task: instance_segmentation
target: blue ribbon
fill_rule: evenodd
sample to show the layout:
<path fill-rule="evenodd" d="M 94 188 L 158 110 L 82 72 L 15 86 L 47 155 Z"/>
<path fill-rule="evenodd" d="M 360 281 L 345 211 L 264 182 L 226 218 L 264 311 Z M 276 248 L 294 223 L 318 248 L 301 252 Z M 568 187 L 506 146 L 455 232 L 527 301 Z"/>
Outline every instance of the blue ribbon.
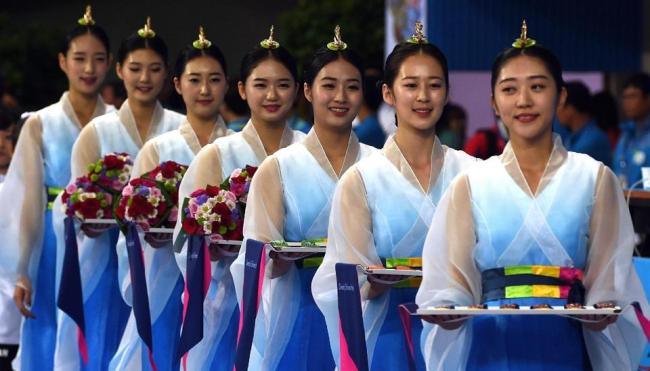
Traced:
<path fill-rule="evenodd" d="M 265 244 L 259 241 L 249 239 L 246 243 L 245 263 L 244 274 L 244 282 L 239 333 L 235 361 L 235 370 L 246 371 L 248 368 L 249 359 L 254 335 L 255 324 L 258 310 L 258 300 L 259 294 L 262 289 L 259 284 L 260 280 L 260 275 L 265 273 L 261 269 L 264 264 L 262 264 L 265 257 Z"/>
<path fill-rule="evenodd" d="M 335 266 L 337 285 L 339 318 L 340 322 L 340 330 L 344 339 L 341 339 L 341 345 L 344 340 L 347 344 L 347 355 L 341 348 L 341 359 L 349 357 L 359 371 L 368 371 L 368 358 L 361 304 L 360 291 L 358 281 L 357 265 L 353 264 L 337 263 Z M 341 361 L 342 366 L 346 363 Z"/>
<path fill-rule="evenodd" d="M 186 274 L 186 289 L 188 292 L 188 301 L 186 304 L 186 310 L 182 328 L 179 346 L 179 359 L 193 347 L 200 342 L 203 337 L 203 305 L 206 289 L 204 286 L 205 264 L 204 259 L 208 258 L 205 254 L 204 246 L 205 242 L 204 236 L 198 235 L 190 235 L 188 239 L 188 244 Z"/>
<path fill-rule="evenodd" d="M 148 348 L 151 354 L 153 350 L 152 333 L 150 311 L 142 249 L 138 232 L 134 223 L 128 223 L 127 228 L 126 241 L 133 298 L 133 306 L 132 306 L 138 332 L 141 338 Z"/>
<path fill-rule="evenodd" d="M 75 322 L 79 329 L 81 337 L 79 340 L 80 351 L 85 364 L 87 361 L 87 352 L 85 340 L 85 323 L 82 288 L 78 253 L 78 249 L 74 224 L 74 219 L 66 216 L 64 224 L 65 230 L 65 250 L 57 306 Z"/>

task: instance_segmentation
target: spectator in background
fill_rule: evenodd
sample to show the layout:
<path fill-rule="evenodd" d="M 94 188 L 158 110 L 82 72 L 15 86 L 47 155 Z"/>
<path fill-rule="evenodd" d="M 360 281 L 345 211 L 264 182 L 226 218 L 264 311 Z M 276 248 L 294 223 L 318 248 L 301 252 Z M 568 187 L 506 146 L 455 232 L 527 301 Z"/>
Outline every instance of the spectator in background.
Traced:
<path fill-rule="evenodd" d="M 379 86 L 382 80 L 382 74 L 380 70 L 373 68 L 364 70 L 363 101 L 357 117 L 359 124 L 352 129 L 358 137 L 360 142 L 378 148 L 382 148 L 386 140 L 386 136 L 378 120 L 377 112 L 380 105 L 383 100 L 381 90 Z"/>
<path fill-rule="evenodd" d="M 614 154 L 613 169 L 621 181 L 624 188 L 633 187 L 641 178 L 641 167 L 650 166 L 650 76 L 644 73 L 640 73 L 631 77 L 624 86 L 622 96 L 622 104 L 623 114 L 629 120 L 621 124 L 621 135 L 618 141 Z"/>
<path fill-rule="evenodd" d="M 560 124 L 569 130 L 569 134 L 562 140 L 567 150 L 586 154 L 608 166 L 611 166 L 611 149 L 609 140 L 605 133 L 598 128 L 592 116 L 592 104 L 591 95 L 586 85 L 578 81 L 572 81 L 565 84 L 567 92 L 567 97 L 564 105 L 559 105 L 557 109 L 557 118 Z"/>
<path fill-rule="evenodd" d="M 228 89 L 225 96 L 224 101 L 219 110 L 221 116 L 227 124 L 228 129 L 238 132 L 246 125 L 249 119 L 250 115 L 249 109 L 247 103 L 240 97 L 238 90 L 238 83 L 239 79 L 235 77 L 230 79 Z"/>
<path fill-rule="evenodd" d="M 17 119 L 8 109 L 0 107 L 0 184 L 3 182 L 13 155 L 16 138 L 16 133 Z"/>
<path fill-rule="evenodd" d="M 436 126 L 436 132 L 442 144 L 446 145 L 451 148 L 459 150 L 463 150 L 466 134 L 466 129 L 467 115 L 464 109 L 460 106 L 449 102 L 444 109 L 440 120 Z"/>
<path fill-rule="evenodd" d="M 593 117 L 597 125 L 608 137 L 612 150 L 614 150 L 620 134 L 618 109 L 616 101 L 612 95 L 607 91 L 602 91 L 592 96 L 592 111 Z"/>
<path fill-rule="evenodd" d="M 0 370 L 12 370 L 11 363 L 17 353 L 20 336 L 20 332 L 21 316 L 13 301 L 13 296 L 15 277 L 4 272 L 0 272 Z M 2 188 L 5 176 L 12 158 L 17 138 L 18 132 L 17 117 L 9 110 L 0 106 L 0 192 L 2 192 Z M 10 191 L 8 188 L 5 192 Z"/>
<path fill-rule="evenodd" d="M 101 95 L 105 103 L 106 104 L 113 105 L 118 110 L 126 99 L 126 91 L 124 87 L 122 82 L 118 80 L 114 80 L 104 85 L 101 91 Z"/>
<path fill-rule="evenodd" d="M 496 155 L 500 155 L 503 151 L 506 145 L 508 138 L 507 131 L 503 123 L 500 118 L 496 117 L 495 119 L 495 123 L 492 127 L 478 130 L 476 132 L 466 143 L 463 150 L 470 155 L 484 160 Z"/>

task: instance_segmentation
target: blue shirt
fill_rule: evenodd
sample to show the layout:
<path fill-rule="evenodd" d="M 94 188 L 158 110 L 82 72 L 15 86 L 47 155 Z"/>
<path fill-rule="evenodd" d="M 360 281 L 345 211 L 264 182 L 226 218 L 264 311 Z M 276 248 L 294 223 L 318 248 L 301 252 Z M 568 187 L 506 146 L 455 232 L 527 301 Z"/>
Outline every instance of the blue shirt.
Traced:
<path fill-rule="evenodd" d="M 244 118 L 235 119 L 227 123 L 227 128 L 236 132 L 240 132 L 250 119 L 247 117 L 242 117 Z"/>
<path fill-rule="evenodd" d="M 629 187 L 641 179 L 641 167 L 646 167 L 650 166 L 650 115 L 638 127 L 634 121 L 624 122 L 621 126 L 621 135 L 619 139 L 614 153 L 613 170 L 620 178 L 625 180 L 626 184 L 625 188 Z"/>
<path fill-rule="evenodd" d="M 354 131 L 358 138 L 360 142 L 380 149 L 383 147 L 386 140 L 386 136 L 379 122 L 376 113 L 368 116 L 355 127 Z"/>
<path fill-rule="evenodd" d="M 567 150 L 575 152 L 587 154 L 596 160 L 603 162 L 607 166 L 611 166 L 611 152 L 610 143 L 608 137 L 601 129 L 597 127 L 594 121 L 590 121 L 575 133 L 569 133 L 564 140 L 564 143 Z"/>

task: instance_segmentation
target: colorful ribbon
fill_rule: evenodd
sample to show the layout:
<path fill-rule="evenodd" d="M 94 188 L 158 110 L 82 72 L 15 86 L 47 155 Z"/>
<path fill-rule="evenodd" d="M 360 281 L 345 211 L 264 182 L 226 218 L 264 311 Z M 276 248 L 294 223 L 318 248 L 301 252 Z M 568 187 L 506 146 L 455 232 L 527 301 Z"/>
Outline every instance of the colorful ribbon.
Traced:
<path fill-rule="evenodd" d="M 47 199 L 47 207 L 48 211 L 53 209 L 54 202 L 56 198 L 60 194 L 65 190 L 61 188 L 51 187 L 46 187 Z"/>
<path fill-rule="evenodd" d="M 66 217 L 64 222 L 65 230 L 65 250 L 57 306 L 75 322 L 78 328 L 78 346 L 84 366 L 88 363 L 88 351 L 85 336 L 85 322 L 83 300 L 82 285 L 81 281 L 76 233 L 74 225 L 74 219 L 70 217 Z"/>
<path fill-rule="evenodd" d="M 482 301 L 485 302 L 504 299 L 528 298 L 532 297 L 543 298 L 557 298 L 566 299 L 571 303 L 584 303 L 584 289 L 582 282 L 584 275 L 580 269 L 554 266 L 513 266 L 511 267 L 489 269 L 482 272 L 482 286 L 483 290 Z"/>
<path fill-rule="evenodd" d="M 337 284 L 339 319 L 340 359 L 340 366 L 342 371 L 368 371 L 368 358 L 362 312 L 360 291 L 358 283 L 357 264 L 336 263 L 335 267 Z"/>
<path fill-rule="evenodd" d="M 138 232 L 134 223 L 128 223 L 127 227 L 126 242 L 133 299 L 133 304 L 132 308 L 136 323 L 136 327 L 139 335 L 148 348 L 149 358 L 150 363 L 154 371 L 157 370 L 153 356 L 152 328 L 147 287 L 144 263 L 143 253 Z"/>
<path fill-rule="evenodd" d="M 254 335 L 255 323 L 260 302 L 264 279 L 266 260 L 266 253 L 265 244 L 259 241 L 249 239 L 246 242 L 245 265 L 244 270 L 244 284 L 242 297 L 236 354 L 234 370 L 247 370 Z"/>

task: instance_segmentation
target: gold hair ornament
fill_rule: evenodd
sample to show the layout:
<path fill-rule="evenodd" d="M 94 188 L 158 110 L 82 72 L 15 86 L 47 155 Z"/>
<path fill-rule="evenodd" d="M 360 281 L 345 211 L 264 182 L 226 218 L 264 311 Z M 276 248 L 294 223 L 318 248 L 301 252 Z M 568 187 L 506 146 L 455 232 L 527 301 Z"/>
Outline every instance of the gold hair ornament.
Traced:
<path fill-rule="evenodd" d="M 261 41 L 260 44 L 261 47 L 267 49 L 276 49 L 280 46 L 279 42 L 275 41 L 273 37 L 274 30 L 274 26 L 272 25 L 271 25 L 268 38 Z"/>
<path fill-rule="evenodd" d="M 202 50 L 207 49 L 212 45 L 212 42 L 205 37 L 204 29 L 203 26 L 200 26 L 199 31 L 198 39 L 193 42 L 192 46 L 196 49 Z"/>
<path fill-rule="evenodd" d="M 523 20 L 520 37 L 515 40 L 512 44 L 512 47 L 517 48 L 525 48 L 533 46 L 536 44 L 536 40 L 528 38 L 527 33 L 528 29 L 527 24 L 525 20 Z"/>
<path fill-rule="evenodd" d="M 424 29 L 423 25 L 420 21 L 416 21 L 415 26 L 415 33 L 411 37 L 406 40 L 406 42 L 413 44 L 426 44 L 429 42 L 428 41 L 424 34 Z"/>
<path fill-rule="evenodd" d="M 340 26 L 336 25 L 334 32 L 334 39 L 331 43 L 330 41 L 327 45 L 327 48 L 332 51 L 338 52 L 339 51 L 343 51 L 347 49 L 347 44 L 343 41 L 341 37 Z"/>
<path fill-rule="evenodd" d="M 78 19 L 78 24 L 84 26 L 92 26 L 96 24 L 95 20 L 92 17 L 92 9 L 90 5 L 87 5 L 85 11 L 85 12 L 82 18 Z"/>
<path fill-rule="evenodd" d="M 148 38 L 152 38 L 156 36 L 156 34 L 151 25 L 151 17 L 148 16 L 145 23 L 144 27 L 138 30 L 137 33 L 140 37 L 147 39 Z"/>

